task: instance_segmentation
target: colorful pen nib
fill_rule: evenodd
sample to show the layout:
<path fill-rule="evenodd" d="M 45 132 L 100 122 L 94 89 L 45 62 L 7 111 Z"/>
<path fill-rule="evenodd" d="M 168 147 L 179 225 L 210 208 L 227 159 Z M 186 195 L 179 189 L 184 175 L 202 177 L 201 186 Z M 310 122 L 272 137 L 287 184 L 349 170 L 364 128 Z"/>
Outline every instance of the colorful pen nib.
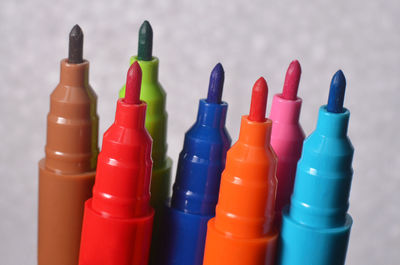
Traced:
<path fill-rule="evenodd" d="M 80 27 L 76 24 L 72 29 L 69 36 L 69 50 L 68 63 L 74 64 L 78 64 L 83 62 L 83 40 L 84 36 L 82 31 Z"/>
<path fill-rule="evenodd" d="M 140 102 L 140 94 L 142 75 L 142 71 L 137 61 L 130 66 L 127 76 L 126 87 L 126 91 L 125 95 L 124 102 L 128 104 L 139 104 Z"/>
<path fill-rule="evenodd" d="M 344 111 L 343 108 L 344 99 L 346 84 L 346 80 L 344 75 L 342 71 L 338 70 L 333 77 L 331 82 L 328 101 L 327 108 L 328 112 L 338 113 L 342 113 Z"/>
<path fill-rule="evenodd" d="M 250 111 L 248 119 L 252 121 L 262 122 L 265 120 L 266 108 L 267 99 L 268 93 L 268 87 L 266 82 L 264 78 L 260 77 L 256 82 L 253 87 L 251 103 Z"/>
<path fill-rule="evenodd" d="M 139 32 L 138 51 L 138 60 L 149 61 L 153 60 L 152 59 L 152 55 L 153 37 L 153 31 L 151 26 L 149 22 L 147 20 L 145 21 L 144 21 L 140 28 Z"/>
<path fill-rule="evenodd" d="M 282 94 L 282 98 L 290 100 L 295 100 L 297 97 L 298 88 L 300 80 L 301 72 L 301 67 L 298 61 L 294 60 L 295 61 L 292 61 L 287 70 Z"/>
<path fill-rule="evenodd" d="M 208 103 L 215 103 L 217 104 L 221 103 L 221 99 L 223 90 L 224 78 L 224 70 L 220 62 L 214 68 L 210 76 L 210 80 L 209 84 L 207 100 Z"/>

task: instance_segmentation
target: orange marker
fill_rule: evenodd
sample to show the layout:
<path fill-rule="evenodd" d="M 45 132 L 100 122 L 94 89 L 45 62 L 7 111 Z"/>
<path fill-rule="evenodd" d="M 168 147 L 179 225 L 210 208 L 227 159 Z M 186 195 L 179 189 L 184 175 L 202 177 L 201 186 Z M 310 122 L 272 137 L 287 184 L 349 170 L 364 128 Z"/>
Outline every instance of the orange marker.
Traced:
<path fill-rule="evenodd" d="M 208 222 L 208 228 L 203 265 L 273 265 L 275 261 L 275 255 L 278 236 L 278 232 L 275 226 L 274 217 L 277 182 L 275 174 L 276 170 L 277 158 L 270 144 L 272 121 L 265 118 L 265 114 L 268 89 L 265 79 L 261 77 L 254 85 L 252 95 L 250 114 L 242 117 L 239 139 L 227 153 L 226 167 L 222 174 L 219 199 L 216 209 L 216 216 Z"/>

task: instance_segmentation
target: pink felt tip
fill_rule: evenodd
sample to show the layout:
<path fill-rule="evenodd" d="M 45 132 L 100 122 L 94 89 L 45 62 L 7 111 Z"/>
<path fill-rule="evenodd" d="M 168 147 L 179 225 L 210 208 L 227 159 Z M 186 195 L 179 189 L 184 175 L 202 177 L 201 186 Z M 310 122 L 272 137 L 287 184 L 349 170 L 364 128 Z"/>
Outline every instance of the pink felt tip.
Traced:
<path fill-rule="evenodd" d="M 265 121 L 266 107 L 267 100 L 268 94 L 268 87 L 266 81 L 263 77 L 260 77 L 253 86 L 251 103 L 249 117 L 248 115 L 248 119 L 252 121 L 261 122 Z"/>
<path fill-rule="evenodd" d="M 288 68 L 286 75 L 282 94 L 282 98 L 289 100 L 295 100 L 297 99 L 297 95 L 298 89 L 301 73 L 301 67 L 298 61 L 294 60 L 295 61 L 292 61 Z"/>
<path fill-rule="evenodd" d="M 130 67 L 127 74 L 126 86 L 124 102 L 128 104 L 140 104 L 140 92 L 142 77 L 142 71 L 137 61 L 130 66 Z"/>

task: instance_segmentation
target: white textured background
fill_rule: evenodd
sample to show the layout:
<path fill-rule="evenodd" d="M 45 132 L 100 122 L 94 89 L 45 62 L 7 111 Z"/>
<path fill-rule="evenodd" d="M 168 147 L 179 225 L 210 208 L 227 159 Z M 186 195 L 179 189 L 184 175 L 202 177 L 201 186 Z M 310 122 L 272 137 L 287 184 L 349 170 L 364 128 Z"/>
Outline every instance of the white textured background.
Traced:
<path fill-rule="evenodd" d="M 261 74 L 266 78 L 272 95 L 281 90 L 286 69 L 291 60 L 296 58 L 300 60 L 303 70 L 299 94 L 304 100 L 301 121 L 307 134 L 313 130 L 316 122 L 318 107 L 326 102 L 331 75 L 341 67 L 347 78 L 348 87 L 345 104 L 352 112 L 349 133 L 355 147 L 354 168 L 355 172 L 350 201 L 354 221 L 348 254 L 347 264 L 393 265 L 400 264 L 400 145 L 399 136 L 400 124 L 398 120 L 400 88 L 400 2 L 395 0 L 377 1 L 356 0 L 262 1 L 135 1 L 57 1 L 1 0 L 0 5 L 0 151 L 0 265 L 25 265 L 36 264 L 37 189 L 37 162 L 44 154 L 46 115 L 48 111 L 49 95 L 58 82 L 60 59 L 67 56 L 68 32 L 75 23 L 81 24 L 85 35 L 84 57 L 91 61 L 90 81 L 99 96 L 100 134 L 113 122 L 117 94 L 125 78 L 130 56 L 136 53 L 138 28 L 144 19 L 148 19 L 154 28 L 154 54 L 160 58 L 160 79 L 168 94 L 167 106 L 170 117 L 168 130 L 169 154 L 175 162 L 181 148 L 184 133 L 194 121 L 198 98 L 205 97 L 211 68 L 219 61 L 224 65 L 226 76 L 224 99 L 229 102 L 227 126 L 233 140 L 237 139 L 240 116 L 248 112 L 252 84 Z"/>

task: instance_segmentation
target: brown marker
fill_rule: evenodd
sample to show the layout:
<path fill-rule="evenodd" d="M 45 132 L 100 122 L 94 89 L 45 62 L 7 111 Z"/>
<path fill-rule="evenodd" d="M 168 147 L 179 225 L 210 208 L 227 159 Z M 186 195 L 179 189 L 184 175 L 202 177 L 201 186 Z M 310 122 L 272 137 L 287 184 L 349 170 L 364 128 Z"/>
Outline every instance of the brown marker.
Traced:
<path fill-rule="evenodd" d="M 39 162 L 39 204 L 38 237 L 38 265 L 78 265 L 79 251 L 84 202 L 91 197 L 94 182 L 98 149 L 98 117 L 96 113 L 97 96 L 88 83 L 89 62 L 82 59 L 83 34 L 79 26 L 75 25 L 71 31 L 69 38 L 69 58 L 61 60 L 60 82 L 53 92 L 50 97 L 50 109 L 47 119 L 47 141 L 45 149 L 45 158 Z"/>

